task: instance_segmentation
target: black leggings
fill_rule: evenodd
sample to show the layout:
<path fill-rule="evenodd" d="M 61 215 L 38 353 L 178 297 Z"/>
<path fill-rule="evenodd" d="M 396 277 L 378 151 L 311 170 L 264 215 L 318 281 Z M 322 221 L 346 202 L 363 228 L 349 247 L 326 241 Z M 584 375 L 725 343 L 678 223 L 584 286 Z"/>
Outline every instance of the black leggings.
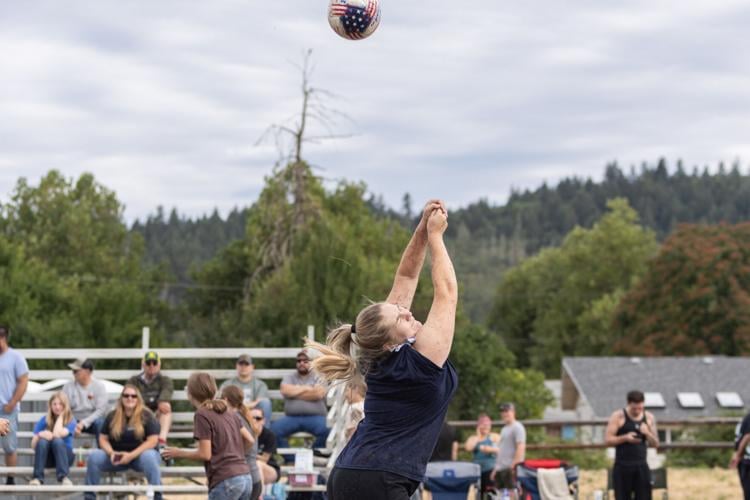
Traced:
<path fill-rule="evenodd" d="M 259 481 L 252 484 L 252 489 L 250 499 L 253 500 L 259 500 L 261 497 L 263 486 L 263 485 L 262 481 Z"/>
<path fill-rule="evenodd" d="M 408 500 L 419 485 L 418 482 L 396 474 L 388 472 L 350 469 L 339 468 L 335 467 L 331 472 L 327 484 L 327 494 L 328 500 L 350 500 L 354 499 L 361 500 Z"/>

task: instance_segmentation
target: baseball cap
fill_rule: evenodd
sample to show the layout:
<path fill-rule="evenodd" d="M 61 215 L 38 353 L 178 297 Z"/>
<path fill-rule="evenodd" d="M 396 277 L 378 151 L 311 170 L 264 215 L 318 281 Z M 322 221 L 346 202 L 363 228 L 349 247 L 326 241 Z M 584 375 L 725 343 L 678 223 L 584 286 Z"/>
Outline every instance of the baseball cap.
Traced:
<path fill-rule="evenodd" d="M 310 357 L 309 353 L 305 350 L 301 350 L 296 356 L 296 359 L 304 358 L 309 360 L 310 358 Z"/>
<path fill-rule="evenodd" d="M 237 359 L 236 363 L 244 362 L 242 363 L 253 364 L 253 362 L 252 357 L 248 354 L 241 354 Z"/>
<path fill-rule="evenodd" d="M 74 370 L 87 369 L 93 371 L 94 369 L 94 365 L 92 361 L 85 358 L 79 358 L 72 362 L 68 364 L 68 367 Z"/>
<path fill-rule="evenodd" d="M 516 409 L 515 408 L 514 404 L 510 402 L 506 402 L 501 404 L 500 405 L 500 411 L 502 412 L 512 410 Z"/>
<path fill-rule="evenodd" d="M 157 352 L 153 351 L 148 351 L 144 356 L 143 360 L 146 361 L 154 361 L 159 362 L 160 358 Z"/>

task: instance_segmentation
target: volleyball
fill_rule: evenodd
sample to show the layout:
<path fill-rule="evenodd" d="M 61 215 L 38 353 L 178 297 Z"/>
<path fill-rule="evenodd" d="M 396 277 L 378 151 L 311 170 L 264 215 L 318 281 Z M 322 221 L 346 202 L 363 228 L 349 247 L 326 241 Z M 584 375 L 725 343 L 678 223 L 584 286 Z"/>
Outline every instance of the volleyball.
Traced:
<path fill-rule="evenodd" d="M 358 40 L 363 39 L 371 35 L 377 28 L 380 22 L 380 7 L 379 0 L 330 0 L 329 6 L 328 17 L 329 23 L 335 32 L 342 37 L 351 40 Z"/>

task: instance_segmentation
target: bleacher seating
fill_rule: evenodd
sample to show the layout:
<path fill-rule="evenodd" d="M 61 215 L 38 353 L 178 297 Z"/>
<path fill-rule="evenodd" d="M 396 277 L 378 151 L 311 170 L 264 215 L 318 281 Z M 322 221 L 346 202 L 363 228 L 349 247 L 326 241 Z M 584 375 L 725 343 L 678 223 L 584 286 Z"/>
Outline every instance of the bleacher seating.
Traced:
<path fill-rule="evenodd" d="M 150 350 L 147 331 L 144 331 L 143 346 L 138 349 L 17 349 L 30 364 L 30 380 L 41 384 L 32 384 L 36 391 L 28 390 L 22 401 L 22 408 L 19 418 L 19 467 L 0 467 L 0 477 L 9 475 L 29 479 L 32 473 L 30 462 L 33 452 L 30 446 L 33 425 L 46 413 L 45 403 L 53 393 L 60 389 L 64 382 L 72 379 L 70 370 L 35 369 L 36 360 L 60 360 L 69 361 L 81 357 L 89 358 L 98 363 L 105 360 L 132 360 L 133 369 L 125 370 L 95 369 L 94 376 L 101 380 L 122 383 L 140 371 L 140 361 L 144 353 Z M 226 360 L 227 369 L 199 369 L 211 373 L 219 381 L 235 376 L 234 361 L 239 353 L 249 353 L 258 365 L 260 360 L 269 359 L 294 360 L 300 348 L 156 348 L 166 367 L 161 372 L 175 380 L 175 388 L 183 387 L 189 375 L 198 369 L 169 369 L 170 360 Z M 201 484 L 189 483 L 180 485 L 170 484 L 158 488 L 140 484 L 104 484 L 98 487 L 86 487 L 82 484 L 62 486 L 53 481 L 46 485 L 38 486 L 22 485 L 6 486 L 3 480 L 0 484 L 0 497 L 10 494 L 28 495 L 78 493 L 86 490 L 107 493 L 143 493 L 159 490 L 168 493 L 205 496 L 207 489 Z M 192 439 L 193 411 L 173 411 L 173 429 L 168 435 L 169 440 Z M 328 417 L 330 427 L 340 428 L 341 412 L 344 408 L 342 387 L 335 386 L 329 391 L 328 401 L 331 406 Z M 162 476 L 204 481 L 205 477 L 202 465 L 185 467 L 162 467 Z M 294 368 L 284 369 L 269 369 L 257 368 L 254 375 L 266 381 L 278 381 L 285 375 L 294 372 Z M 75 455 L 80 459 L 90 453 L 91 436 L 76 439 Z M 85 467 L 73 466 L 70 473 L 75 483 L 82 483 Z M 187 396 L 184 389 L 174 390 L 173 401 L 187 402 Z M 332 432 L 326 447 L 329 452 L 336 447 L 337 434 Z M 320 485 L 310 488 L 290 488 L 291 491 L 322 491 Z M 279 390 L 270 390 L 270 398 L 277 400 L 283 399 Z M 111 402 L 120 395 L 119 391 L 107 393 Z M 134 477 L 137 473 L 130 472 L 120 475 L 122 480 Z M 294 448 L 279 450 L 279 453 L 294 453 Z M 292 470 L 291 466 L 282 466 L 282 474 Z M 329 469 L 322 467 L 315 470 L 324 473 Z M 274 412 L 274 418 L 281 416 L 282 412 Z M 80 446 L 87 439 L 87 446 Z"/>

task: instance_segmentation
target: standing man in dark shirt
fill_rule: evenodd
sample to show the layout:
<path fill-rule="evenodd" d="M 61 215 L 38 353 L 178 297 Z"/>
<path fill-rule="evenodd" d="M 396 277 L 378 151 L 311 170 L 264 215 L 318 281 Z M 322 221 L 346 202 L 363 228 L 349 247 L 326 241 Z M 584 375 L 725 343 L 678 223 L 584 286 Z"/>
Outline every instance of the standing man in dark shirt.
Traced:
<path fill-rule="evenodd" d="M 130 378 L 127 382 L 138 388 L 146 406 L 156 415 L 160 426 L 159 441 L 159 446 L 165 446 L 167 437 L 172 424 L 171 400 L 173 393 L 173 383 L 171 379 L 160 372 L 161 364 L 159 355 L 154 351 L 149 351 L 144 356 L 142 363 L 143 372 Z"/>
<path fill-rule="evenodd" d="M 456 430 L 444 419 L 436 445 L 430 458 L 430 462 L 439 461 L 456 461 L 457 459 L 459 445 L 456 439 Z"/>
<path fill-rule="evenodd" d="M 640 391 L 635 390 L 627 393 L 627 404 L 625 408 L 615 411 L 610 417 L 606 431 L 606 444 L 616 448 L 615 461 L 613 469 L 613 483 L 616 500 L 651 500 L 652 496 L 650 472 L 647 461 L 647 450 L 648 446 L 656 448 L 659 444 L 655 420 L 652 414 L 645 411 L 644 405 L 645 399 L 644 394 Z"/>
<path fill-rule="evenodd" d="M 736 429 L 736 442 L 735 440 L 736 449 L 729 464 L 730 468 L 737 468 L 745 500 L 750 500 L 750 413 L 748 413 L 738 425 Z"/>

